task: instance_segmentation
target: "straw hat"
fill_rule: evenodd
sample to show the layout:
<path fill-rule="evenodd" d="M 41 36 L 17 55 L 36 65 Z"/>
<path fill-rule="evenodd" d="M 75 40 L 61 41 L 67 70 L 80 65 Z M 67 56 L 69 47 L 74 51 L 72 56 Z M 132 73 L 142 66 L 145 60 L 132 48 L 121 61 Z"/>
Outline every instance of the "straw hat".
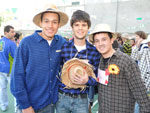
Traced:
<path fill-rule="evenodd" d="M 66 23 L 67 25 L 68 19 L 67 13 L 66 15 L 64 12 L 58 10 L 58 9 L 55 5 L 51 4 L 48 8 L 44 8 L 46 9 L 42 11 L 41 12 L 34 16 L 33 21 L 37 26 L 42 27 L 40 26 L 41 18 L 41 14 L 46 12 L 50 12 L 59 14 L 60 18 L 60 27 L 64 26 Z"/>
<path fill-rule="evenodd" d="M 107 24 L 99 24 L 97 25 L 96 25 L 94 29 L 93 28 L 93 32 L 92 30 L 91 33 L 89 35 L 89 41 L 93 43 L 94 39 L 93 41 L 93 36 L 95 33 L 108 32 L 112 34 L 114 39 L 116 36 L 115 35 L 111 30 L 110 26 Z"/>
<path fill-rule="evenodd" d="M 85 60 L 74 58 L 70 60 L 65 63 L 62 69 L 61 79 L 63 84 L 67 85 L 66 86 L 65 88 L 69 89 L 73 88 L 74 89 L 81 88 L 79 89 L 84 90 L 86 87 L 86 85 L 84 85 L 74 84 L 72 81 L 72 74 L 77 73 L 82 76 L 85 76 L 84 71 L 84 69 L 87 73 L 87 75 L 93 77 L 95 80 L 96 78 L 96 77 L 93 71 L 92 66 L 92 65 L 87 62 L 85 62 Z"/>

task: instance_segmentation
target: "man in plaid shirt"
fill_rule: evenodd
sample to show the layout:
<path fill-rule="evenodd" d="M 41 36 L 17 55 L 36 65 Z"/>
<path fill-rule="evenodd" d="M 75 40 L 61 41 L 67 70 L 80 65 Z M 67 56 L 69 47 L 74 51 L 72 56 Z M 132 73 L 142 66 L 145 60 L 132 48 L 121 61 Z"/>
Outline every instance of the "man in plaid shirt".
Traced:
<path fill-rule="evenodd" d="M 92 66 L 93 64 L 95 74 L 96 74 L 98 67 L 100 56 L 99 52 L 97 51 L 95 47 L 86 40 L 86 36 L 91 25 L 89 14 L 83 11 L 79 10 L 78 10 L 74 12 L 71 19 L 71 26 L 74 34 L 74 38 L 68 42 L 63 45 L 61 53 L 62 53 L 63 64 L 64 63 L 73 58 L 83 59 L 88 60 L 88 64 L 89 62 Z M 81 91 L 81 89 L 72 89 L 74 88 L 68 89 L 64 87 L 66 87 L 61 81 L 59 88 L 59 99 L 56 105 L 56 112 L 59 113 L 89 113 L 88 108 L 88 91 L 90 86 L 93 86 L 97 84 L 97 82 L 94 78 L 85 76 L 74 75 L 72 80 L 74 84 L 84 84 L 88 86 L 86 89 Z"/>
<path fill-rule="evenodd" d="M 146 88 L 141 78 L 141 76 L 139 68 L 133 59 L 127 55 L 119 51 L 115 51 L 112 46 L 114 40 L 115 35 L 114 34 L 111 30 L 109 25 L 105 24 L 98 24 L 91 33 L 90 36 L 90 41 L 91 39 L 94 43 L 97 49 L 102 55 L 99 66 L 98 73 L 99 82 L 98 87 L 99 87 L 98 91 L 99 97 L 98 95 L 99 108 L 98 112 L 101 113 L 134 113 L 134 106 L 136 101 L 139 103 L 140 107 L 140 113 L 150 113 L 150 100 L 146 93 Z"/>

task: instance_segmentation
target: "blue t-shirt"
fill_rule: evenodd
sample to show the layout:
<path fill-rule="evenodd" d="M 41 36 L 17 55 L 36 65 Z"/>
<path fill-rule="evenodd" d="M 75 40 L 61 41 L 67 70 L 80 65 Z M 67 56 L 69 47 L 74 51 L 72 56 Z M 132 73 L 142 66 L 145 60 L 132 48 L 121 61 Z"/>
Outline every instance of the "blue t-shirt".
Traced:
<path fill-rule="evenodd" d="M 7 73 L 7 74 L 10 73 L 11 68 L 10 68 L 12 65 L 15 52 L 16 46 L 15 42 L 14 42 L 11 40 L 5 37 L 4 36 L 1 40 L 0 38 L 0 72 Z"/>

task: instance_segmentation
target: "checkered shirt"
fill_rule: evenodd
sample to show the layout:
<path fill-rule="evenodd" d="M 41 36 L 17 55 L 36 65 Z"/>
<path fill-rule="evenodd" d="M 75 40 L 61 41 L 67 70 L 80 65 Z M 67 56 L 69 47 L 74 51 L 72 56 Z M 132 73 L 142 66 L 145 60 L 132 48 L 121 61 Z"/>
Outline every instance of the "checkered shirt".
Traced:
<path fill-rule="evenodd" d="M 141 48 L 144 48 L 139 51 L 139 48 L 135 47 L 132 51 L 131 57 L 135 60 L 139 61 L 138 62 L 138 63 L 141 73 L 142 80 L 143 80 L 145 85 L 146 85 L 147 90 L 150 91 L 150 47 L 149 49 L 147 44 L 145 44 L 141 46 L 145 46 Z"/>
<path fill-rule="evenodd" d="M 86 48 L 85 50 L 81 50 L 79 53 L 74 45 L 74 41 L 73 39 L 68 42 L 66 42 L 62 48 L 61 54 L 62 52 L 61 56 L 63 60 L 63 64 L 64 63 L 69 60 L 75 57 L 75 58 L 84 59 L 90 60 L 89 61 L 89 63 L 93 66 L 95 74 L 97 74 L 98 67 L 100 58 L 100 54 L 99 53 L 93 45 L 91 45 L 86 39 Z M 63 88 L 66 86 L 62 83 L 60 83 L 60 85 L 59 89 L 66 93 L 78 94 L 83 93 L 88 93 L 88 88 L 85 88 L 87 89 L 82 91 L 79 89 L 69 89 Z M 93 86 L 97 84 L 96 80 L 94 78 L 90 77 L 88 82 L 87 85 L 89 86 Z"/>
<path fill-rule="evenodd" d="M 103 63 L 103 57 L 100 61 L 99 68 L 102 70 L 104 70 L 108 68 L 108 65 L 112 64 L 116 64 L 119 67 L 120 71 L 118 75 L 112 74 L 109 75 L 108 85 L 98 84 L 99 88 L 98 91 L 99 97 L 98 95 L 99 109 L 98 113 L 134 113 L 134 108 L 135 102 L 138 102 L 140 106 L 140 113 L 150 113 L 150 101 L 146 93 L 146 88 L 141 79 L 140 75 L 140 71 L 137 65 L 133 59 L 131 59 L 131 57 L 117 50 L 107 63 L 105 66 Z"/>

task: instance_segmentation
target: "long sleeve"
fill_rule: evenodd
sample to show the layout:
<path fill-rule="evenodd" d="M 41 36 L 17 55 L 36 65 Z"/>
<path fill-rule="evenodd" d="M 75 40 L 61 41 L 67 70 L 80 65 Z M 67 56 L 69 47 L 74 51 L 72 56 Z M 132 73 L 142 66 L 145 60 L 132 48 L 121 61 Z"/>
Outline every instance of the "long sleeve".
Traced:
<path fill-rule="evenodd" d="M 28 96 L 26 89 L 25 82 L 24 83 L 25 79 L 25 65 L 27 61 L 27 49 L 26 47 L 21 45 L 21 46 L 18 47 L 16 51 L 14 62 L 12 70 L 11 79 L 11 84 L 10 86 L 12 94 L 16 97 L 17 102 L 20 106 L 21 109 L 24 109 L 29 107 L 30 106 L 31 106 L 29 101 Z M 24 48 L 24 53 L 23 51 Z"/>
<path fill-rule="evenodd" d="M 129 82 L 129 87 L 136 101 L 139 103 L 140 107 L 140 113 L 146 113 L 150 112 L 150 100 L 147 95 L 146 93 L 146 91 L 147 93 L 146 88 L 141 78 L 140 71 L 137 65 L 133 60 L 125 69 L 125 72 L 127 76 L 128 84 Z"/>

